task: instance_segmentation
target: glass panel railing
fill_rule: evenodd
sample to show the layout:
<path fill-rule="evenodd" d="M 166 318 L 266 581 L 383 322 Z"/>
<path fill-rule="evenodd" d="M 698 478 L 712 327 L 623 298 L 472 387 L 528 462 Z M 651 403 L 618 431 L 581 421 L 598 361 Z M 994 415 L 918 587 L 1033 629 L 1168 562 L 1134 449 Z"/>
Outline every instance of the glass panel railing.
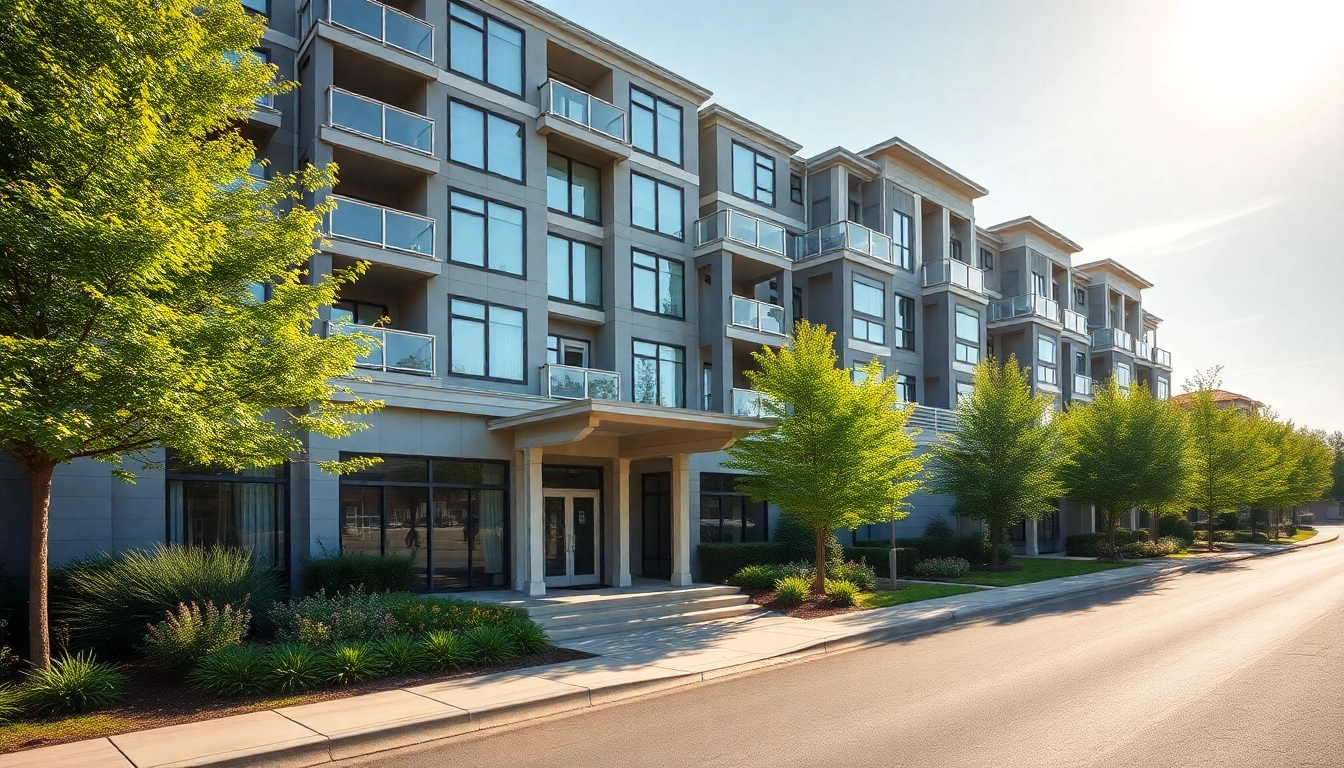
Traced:
<path fill-rule="evenodd" d="M 371 337 L 377 342 L 373 348 L 357 358 L 356 364 L 363 368 L 434 376 L 434 337 L 430 335 L 386 328 L 345 323 L 327 322 L 328 334 L 338 333 L 347 334 L 357 333 Z"/>
<path fill-rule="evenodd" d="M 1040 295 L 1028 294 L 998 300 L 991 302 L 990 307 L 989 322 L 995 322 L 1025 316 L 1036 316 L 1053 321 L 1058 322 L 1059 318 L 1059 310 L 1057 302 Z"/>
<path fill-rule="evenodd" d="M 1150 359 L 1150 346 L 1149 342 L 1140 340 L 1135 340 L 1133 350 L 1139 358 L 1146 360 Z"/>
<path fill-rule="evenodd" d="M 1091 396 L 1092 392 L 1093 381 L 1090 377 L 1080 374 L 1074 374 L 1072 380 L 1072 393 L 1077 396 Z"/>
<path fill-rule="evenodd" d="M 1091 346 L 1100 348 L 1101 347 L 1116 346 L 1128 351 L 1133 351 L 1133 340 L 1132 335 L 1125 331 L 1115 328 L 1104 328 L 1091 332 Z"/>
<path fill-rule="evenodd" d="M 324 0 L 309 0 L 308 5 L 300 10 L 300 23 L 305 32 L 317 18 L 325 18 L 328 22 L 403 50 L 427 60 L 433 61 L 433 26 L 422 20 L 373 0 L 325 0 L 326 13 L 322 16 L 319 4 Z"/>
<path fill-rule="evenodd" d="M 953 410 L 919 405 L 913 405 L 913 410 L 907 422 L 907 429 L 913 430 L 918 429 L 923 433 L 921 437 L 927 437 L 953 433 L 957 431 L 958 425 L 957 413 Z M 910 404 L 898 403 L 897 408 L 910 407 Z"/>
<path fill-rule="evenodd" d="M 827 225 L 803 234 L 795 236 L 791 242 L 792 256 L 795 260 L 804 260 L 835 250 L 845 248 L 871 257 L 886 263 L 892 263 L 892 247 L 890 238 L 856 223 L 847 221 Z"/>
<path fill-rule="evenodd" d="M 434 233 L 435 223 L 432 219 L 339 196 L 331 195 L 337 206 L 328 216 L 328 235 L 355 240 L 382 247 L 405 251 L 433 257 L 434 253 Z"/>
<path fill-rule="evenodd" d="M 983 272 L 979 269 L 960 261 L 951 259 L 944 259 L 931 262 L 923 266 L 923 286 L 928 287 L 943 284 L 949 284 L 964 288 L 976 293 L 984 294 Z"/>
<path fill-rule="evenodd" d="M 329 90 L 329 122 L 333 126 L 358 133 L 383 142 L 400 146 L 427 154 L 433 154 L 433 120 L 332 86 Z"/>
<path fill-rule="evenodd" d="M 1087 321 L 1085 316 L 1073 310 L 1065 309 L 1062 312 L 1062 322 L 1066 330 L 1083 335 L 1087 335 Z"/>
<path fill-rule="evenodd" d="M 560 116 L 621 142 L 626 142 L 625 111 L 612 104 L 583 91 L 550 78 L 541 87 L 542 111 Z"/>
<path fill-rule="evenodd" d="M 564 399 L 589 399 L 614 401 L 619 400 L 620 384 L 620 377 L 618 373 L 580 367 L 555 364 L 543 365 L 548 397 Z"/>
<path fill-rule="evenodd" d="M 1154 346 L 1151 350 L 1151 360 L 1157 364 L 1167 367 L 1171 367 L 1171 353 L 1167 350 Z"/>
<path fill-rule="evenodd" d="M 409 148 L 432 156 L 434 149 L 433 139 L 434 133 L 434 124 L 432 120 L 416 114 L 390 106 L 384 106 L 384 141 Z"/>
<path fill-rule="evenodd" d="M 756 418 L 767 418 L 773 415 L 771 404 L 774 400 L 769 395 L 749 389 L 734 388 L 731 392 L 732 413 L 735 415 Z"/>
<path fill-rule="evenodd" d="M 738 296 L 732 296 L 731 304 L 732 324 L 737 326 L 772 334 L 785 335 L 785 312 L 782 306 Z"/>
<path fill-rule="evenodd" d="M 785 255 L 785 228 L 733 210 L 726 210 L 714 213 L 697 221 L 697 246 L 725 238 L 780 255 Z"/>

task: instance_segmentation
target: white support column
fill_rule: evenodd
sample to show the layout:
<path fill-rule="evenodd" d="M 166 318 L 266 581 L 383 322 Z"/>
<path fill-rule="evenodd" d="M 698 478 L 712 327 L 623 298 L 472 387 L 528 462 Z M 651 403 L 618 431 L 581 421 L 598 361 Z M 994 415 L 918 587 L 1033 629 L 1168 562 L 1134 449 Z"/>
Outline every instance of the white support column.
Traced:
<path fill-rule="evenodd" d="M 692 583 L 690 559 L 691 510 L 690 497 L 690 465 L 689 454 L 674 454 L 672 458 L 671 486 L 672 530 L 672 563 L 670 583 L 674 586 L 685 586 Z"/>
<path fill-rule="evenodd" d="M 1084 515 L 1084 520 L 1083 533 L 1097 533 L 1097 516 L 1095 506 L 1090 505 L 1083 505 Z"/>
<path fill-rule="evenodd" d="M 630 559 L 630 536 L 632 508 L 632 496 L 630 482 L 630 459 L 618 458 L 613 461 L 614 467 L 615 495 L 612 518 L 614 552 L 609 553 L 608 558 L 613 567 L 612 586 L 621 587 L 631 586 Z"/>
<path fill-rule="evenodd" d="M 520 492 L 524 521 L 523 529 L 518 532 L 525 542 L 524 550 L 526 554 L 524 580 L 522 591 L 531 596 L 543 596 L 546 591 L 544 580 L 544 537 L 542 475 L 542 448 L 527 448 L 520 451 L 523 480 Z"/>
<path fill-rule="evenodd" d="M 1132 508 L 1129 512 L 1129 530 L 1138 530 L 1138 524 L 1139 517 L 1137 508 Z"/>
<path fill-rule="evenodd" d="M 1029 519 L 1025 521 L 1025 539 L 1024 543 L 1025 547 L 1024 554 L 1031 556 L 1039 555 L 1039 549 L 1038 528 L 1039 522 L 1035 519 Z"/>

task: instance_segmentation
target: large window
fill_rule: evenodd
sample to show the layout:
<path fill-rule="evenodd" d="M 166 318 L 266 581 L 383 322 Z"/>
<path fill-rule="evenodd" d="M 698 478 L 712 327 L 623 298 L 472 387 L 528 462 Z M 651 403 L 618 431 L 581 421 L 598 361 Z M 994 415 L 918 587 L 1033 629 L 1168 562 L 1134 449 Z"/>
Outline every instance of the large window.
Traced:
<path fill-rule="evenodd" d="M 1039 382 L 1050 384 L 1057 384 L 1057 342 L 1052 338 L 1040 335 L 1037 340 L 1037 378 Z"/>
<path fill-rule="evenodd" d="M 382 305 L 346 300 L 339 300 L 332 305 L 330 316 L 331 321 L 337 323 L 341 322 L 362 325 L 377 325 L 382 319 L 388 315 L 388 308 Z"/>
<path fill-rule="evenodd" d="M 171 543 L 190 546 L 223 546 L 246 550 L 257 563 L 280 568 L 287 567 L 286 465 L 246 470 L 237 474 L 183 465 L 170 453 L 167 468 L 168 492 L 168 538 Z"/>
<path fill-rule="evenodd" d="M 1167 400 L 1170 396 L 1170 383 L 1168 379 L 1159 377 L 1156 380 L 1156 388 L 1155 395 L 1158 400 Z"/>
<path fill-rule="evenodd" d="M 732 146 L 732 161 L 733 193 L 773 207 L 774 203 L 774 158 L 734 142 Z"/>
<path fill-rule="evenodd" d="M 486 16 L 455 2 L 450 2 L 449 47 L 449 68 L 458 73 L 516 95 L 522 96 L 523 78 L 523 32 L 492 17 Z"/>
<path fill-rule="evenodd" d="M 596 168 L 552 152 L 548 154 L 547 202 L 550 209 L 599 223 L 601 219 L 600 171 Z"/>
<path fill-rule="evenodd" d="M 1087 357 L 1085 352 L 1075 352 L 1074 363 L 1074 373 L 1080 375 L 1086 375 L 1087 371 Z"/>
<path fill-rule="evenodd" d="M 974 395 L 974 384 L 970 382 L 957 381 L 955 385 L 956 400 L 959 402 Z"/>
<path fill-rule="evenodd" d="M 956 337 L 955 352 L 956 361 L 964 363 L 975 364 L 979 362 L 980 356 L 980 339 L 979 314 L 976 310 L 958 306 L 955 312 L 955 333 Z"/>
<path fill-rule="evenodd" d="M 682 239 L 684 230 L 683 209 L 683 191 L 679 188 L 633 172 L 631 178 L 632 214 L 632 222 L 634 226 Z"/>
<path fill-rule="evenodd" d="M 906 270 L 913 271 L 914 264 L 913 251 L 914 243 L 913 222 L 911 217 L 899 211 L 893 211 L 892 228 L 893 254 L 896 265 Z"/>
<path fill-rule="evenodd" d="M 340 495 L 340 544 L 342 552 L 410 556 L 418 571 L 417 589 L 433 591 L 477 587 L 503 587 L 507 582 L 507 463 L 382 455 L 380 463 L 342 477 Z M 342 454 L 342 460 L 354 457 Z"/>
<path fill-rule="evenodd" d="M 451 101 L 449 110 L 450 160 L 516 181 L 523 180 L 523 154 L 522 125 L 514 121 L 476 108 L 458 101 Z"/>
<path fill-rule="evenodd" d="M 897 294 L 895 298 L 895 322 L 896 330 L 895 347 L 913 350 L 915 346 L 915 304 L 914 299 Z"/>
<path fill-rule="evenodd" d="M 516 381 L 524 380 L 524 314 L 522 310 L 457 298 L 450 298 L 451 321 L 450 334 L 450 348 L 451 370 L 453 374 Z"/>
<path fill-rule="evenodd" d="M 898 374 L 897 379 L 897 385 L 896 389 L 898 398 L 901 402 L 913 403 L 917 402 L 916 382 L 914 376 L 903 374 Z"/>
<path fill-rule="evenodd" d="M 1132 370 L 1128 363 L 1117 363 L 1114 370 L 1114 377 L 1119 388 L 1128 391 L 1132 383 Z"/>
<path fill-rule="evenodd" d="M 1047 281 L 1043 274 L 1031 272 L 1032 288 L 1032 294 L 1040 296 L 1048 296 Z"/>
<path fill-rule="evenodd" d="M 635 309 L 679 318 L 684 317 L 684 268 L 682 262 L 637 251 L 632 252 L 632 266 L 633 304 Z"/>
<path fill-rule="evenodd" d="M 682 347 L 637 340 L 633 340 L 634 367 L 634 402 L 681 408 L 685 406 L 685 351 Z"/>
<path fill-rule="evenodd" d="M 852 285 L 853 311 L 851 334 L 853 338 L 880 344 L 885 344 L 885 314 L 884 289 L 880 283 L 861 277 L 854 277 Z"/>
<path fill-rule="evenodd" d="M 737 543 L 746 542 L 763 542 L 768 540 L 768 506 L 766 502 L 754 501 L 737 487 L 737 475 L 719 473 L 702 473 L 700 477 L 700 541 Z"/>
<path fill-rule="evenodd" d="M 455 262 L 518 275 L 524 273 L 524 212 L 519 208 L 456 191 L 450 191 L 450 259 Z"/>
<path fill-rule="evenodd" d="M 682 164 L 682 137 L 681 124 L 682 112 L 680 107 L 632 86 L 630 99 L 631 105 L 632 144 L 635 148 L 662 158 L 677 165 Z"/>
<path fill-rule="evenodd" d="M 548 293 L 550 297 L 579 304 L 602 306 L 602 250 L 597 246 L 556 236 L 551 234 L 548 238 Z"/>

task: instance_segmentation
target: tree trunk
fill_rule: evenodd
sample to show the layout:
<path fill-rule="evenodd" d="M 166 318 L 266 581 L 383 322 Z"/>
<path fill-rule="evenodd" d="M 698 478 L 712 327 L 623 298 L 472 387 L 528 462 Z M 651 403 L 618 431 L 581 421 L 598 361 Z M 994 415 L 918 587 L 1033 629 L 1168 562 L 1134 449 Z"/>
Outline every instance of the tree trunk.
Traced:
<path fill-rule="evenodd" d="M 54 464 L 47 463 L 27 466 L 30 478 L 31 529 L 29 571 L 29 661 L 35 668 L 44 669 L 49 667 L 51 658 L 48 599 L 48 540 L 50 499 Z"/>
<path fill-rule="evenodd" d="M 828 531 L 822 527 L 815 529 L 815 563 L 816 571 L 813 582 L 813 593 L 820 598 L 825 595 L 826 559 L 825 543 Z"/>
<path fill-rule="evenodd" d="M 1104 513 L 1106 525 L 1108 559 L 1114 561 L 1120 560 L 1115 542 L 1115 534 L 1120 513 L 1116 512 L 1108 511 Z"/>
<path fill-rule="evenodd" d="M 1207 552 L 1211 553 L 1215 551 L 1214 542 L 1215 516 L 1213 512 L 1207 512 L 1207 530 L 1208 536 L 1207 545 Z"/>
<path fill-rule="evenodd" d="M 1152 541 L 1155 546 L 1160 538 L 1160 510 L 1150 513 L 1152 517 Z"/>
<path fill-rule="evenodd" d="M 991 570 L 996 571 L 999 569 L 999 554 L 998 545 L 1000 541 L 1001 532 L 999 523 L 994 522 L 990 522 Z"/>

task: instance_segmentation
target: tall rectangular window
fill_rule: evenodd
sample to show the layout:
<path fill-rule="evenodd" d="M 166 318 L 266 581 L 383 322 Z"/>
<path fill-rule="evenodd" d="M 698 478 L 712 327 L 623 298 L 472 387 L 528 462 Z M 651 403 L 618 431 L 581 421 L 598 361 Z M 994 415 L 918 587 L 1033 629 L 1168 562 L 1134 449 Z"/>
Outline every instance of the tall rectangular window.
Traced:
<path fill-rule="evenodd" d="M 1086 291 L 1082 288 L 1075 288 L 1074 295 L 1075 306 L 1080 308 L 1085 306 L 1086 302 Z"/>
<path fill-rule="evenodd" d="M 914 245 L 913 222 L 911 217 L 899 211 L 893 211 L 892 228 L 893 254 L 897 266 L 912 272 L 914 267 L 913 249 Z"/>
<path fill-rule="evenodd" d="M 955 390 L 957 402 L 960 402 L 965 399 L 972 397 L 974 394 L 974 385 L 969 382 L 958 381 L 955 386 Z"/>
<path fill-rule="evenodd" d="M 522 96 L 523 78 L 523 32 L 495 18 L 481 14 L 458 3 L 450 2 L 449 47 L 449 68 L 458 73 L 516 95 Z"/>
<path fill-rule="evenodd" d="M 734 142 L 732 146 L 732 161 L 733 193 L 754 200 L 768 206 L 774 206 L 774 159 L 770 156 Z"/>
<path fill-rule="evenodd" d="M 1040 335 L 1037 340 L 1037 375 L 1038 381 L 1049 384 L 1058 384 L 1057 369 L 1057 342 L 1052 338 Z"/>
<path fill-rule="evenodd" d="M 1156 390 L 1155 395 L 1158 400 L 1167 400 L 1170 396 L 1170 384 L 1168 379 L 1160 377 L 1156 379 Z"/>
<path fill-rule="evenodd" d="M 685 351 L 683 347 L 637 340 L 633 340 L 633 369 L 633 392 L 635 402 L 680 408 L 685 407 Z"/>
<path fill-rule="evenodd" d="M 632 251 L 632 264 L 633 306 L 639 310 L 680 318 L 684 317 L 684 268 L 682 262 L 638 251 Z"/>
<path fill-rule="evenodd" d="M 169 543 L 189 546 L 222 546 L 248 550 L 257 563 L 282 569 L 287 566 L 286 545 L 288 516 L 285 507 L 287 465 L 251 469 L 236 473 L 183 465 L 170 453 L 167 470 Z"/>
<path fill-rule="evenodd" d="M 547 199 L 548 208 L 597 223 L 601 222 L 600 170 L 593 167 L 552 152 L 548 156 Z"/>
<path fill-rule="evenodd" d="M 895 346 L 911 350 L 915 349 L 915 304 L 913 299 L 897 294 L 895 302 L 896 311 L 895 320 L 896 331 Z"/>
<path fill-rule="evenodd" d="M 957 306 L 955 316 L 955 359 L 959 362 L 973 364 L 978 363 L 980 358 L 980 344 L 979 313 L 974 309 Z"/>
<path fill-rule="evenodd" d="M 1132 370 L 1128 363 L 1117 363 L 1114 372 L 1114 377 L 1119 388 L 1128 391 L 1132 383 Z"/>
<path fill-rule="evenodd" d="M 916 384 L 915 379 L 912 375 L 898 374 L 896 391 L 899 400 L 908 403 L 916 403 L 917 399 Z"/>
<path fill-rule="evenodd" d="M 959 261 L 965 262 L 966 259 L 963 253 L 962 243 L 959 239 L 951 238 L 949 242 L 949 252 L 952 259 Z"/>
<path fill-rule="evenodd" d="M 987 271 L 992 271 L 994 267 L 993 264 L 993 252 L 986 248 L 982 248 L 979 250 L 980 260 L 980 268 Z"/>
<path fill-rule="evenodd" d="M 1086 353 L 1082 352 L 1076 352 L 1074 360 L 1074 373 L 1080 375 L 1086 375 L 1087 371 L 1087 360 Z"/>
<path fill-rule="evenodd" d="M 630 95 L 631 111 L 632 144 L 635 148 L 662 158 L 676 165 L 682 165 L 682 137 L 681 126 L 682 112 L 680 107 L 632 86 Z"/>
<path fill-rule="evenodd" d="M 481 110 L 459 101 L 450 101 L 449 119 L 450 145 L 449 159 L 453 162 L 480 169 L 516 181 L 523 180 L 523 154 L 522 125 L 512 120 Z"/>
<path fill-rule="evenodd" d="M 1046 277 L 1042 274 L 1033 272 L 1031 273 L 1032 285 L 1032 294 L 1040 296 L 1048 296 Z"/>
<path fill-rule="evenodd" d="M 522 275 L 524 270 L 524 212 L 519 208 L 450 189 L 450 261 L 518 275 Z"/>
<path fill-rule="evenodd" d="M 597 246 L 556 236 L 551 234 L 548 238 L 548 295 L 553 298 L 591 306 L 602 306 L 602 268 L 601 249 Z"/>
<path fill-rule="evenodd" d="M 803 204 L 803 183 L 801 175 L 797 174 L 790 174 L 790 201 L 796 204 Z"/>
<path fill-rule="evenodd" d="M 450 348 L 451 370 L 454 375 L 482 377 L 516 381 L 524 380 L 524 314 L 521 310 L 457 298 L 450 298 Z"/>
<path fill-rule="evenodd" d="M 683 212 L 683 191 L 679 188 L 633 172 L 631 178 L 632 222 L 634 226 L 678 238 L 682 238 L 684 229 Z"/>
<path fill-rule="evenodd" d="M 746 542 L 763 542 L 768 540 L 768 503 L 755 501 L 736 487 L 737 475 L 705 472 L 701 474 L 700 519 L 700 541 L 737 543 Z"/>
<path fill-rule="evenodd" d="M 854 277 L 852 285 L 853 312 L 851 337 L 879 344 L 885 344 L 885 312 L 884 289 L 880 283 L 860 277 Z"/>

